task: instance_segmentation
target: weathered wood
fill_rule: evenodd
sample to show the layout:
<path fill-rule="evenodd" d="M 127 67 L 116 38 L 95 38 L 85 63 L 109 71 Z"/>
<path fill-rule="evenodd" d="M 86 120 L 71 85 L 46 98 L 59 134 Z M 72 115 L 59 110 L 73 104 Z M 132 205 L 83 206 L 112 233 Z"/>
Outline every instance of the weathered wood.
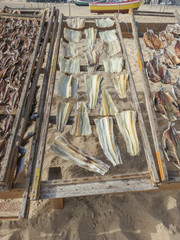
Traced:
<path fill-rule="evenodd" d="M 117 15 L 115 15 L 115 19 L 117 30 L 117 31 L 120 41 L 121 46 L 127 69 L 127 71 L 129 75 L 130 84 L 131 92 L 132 99 L 134 103 L 135 109 L 138 114 L 139 126 L 142 138 L 143 144 L 144 149 L 147 162 L 148 166 L 152 179 L 153 182 L 155 183 L 159 182 L 159 179 L 155 164 L 151 149 L 144 122 L 141 110 L 139 103 L 136 89 L 133 76 L 132 73 L 131 68 L 127 54 L 122 33 L 119 22 L 118 21 Z"/>
<path fill-rule="evenodd" d="M 137 50 L 137 57 L 139 69 L 141 74 L 142 84 L 144 91 L 145 96 L 146 106 L 148 113 L 150 125 L 156 153 L 157 164 L 158 164 L 160 176 L 162 181 L 168 180 L 168 176 L 164 157 L 162 150 L 161 143 L 161 139 L 159 134 L 157 121 L 156 116 L 153 105 L 153 101 L 150 89 L 149 82 L 144 65 L 144 61 L 141 47 L 136 26 L 133 10 L 131 8 L 130 13 L 133 31 L 134 38 Z"/>
<path fill-rule="evenodd" d="M 25 14 L 14 14 L 4 13 L 0 13 L 0 17 L 3 18 L 7 18 L 20 19 L 24 20 L 28 18 L 29 20 L 33 20 L 35 17 L 39 22 L 41 18 L 41 15 L 37 15 Z"/>
<path fill-rule="evenodd" d="M 178 24 L 180 24 L 180 15 L 176 9 L 174 13 L 174 14 Z"/>
<path fill-rule="evenodd" d="M 150 17 L 148 16 L 152 16 L 167 17 L 174 17 L 174 13 L 172 12 L 164 12 L 150 11 L 134 11 L 134 15 L 146 16 Z"/>

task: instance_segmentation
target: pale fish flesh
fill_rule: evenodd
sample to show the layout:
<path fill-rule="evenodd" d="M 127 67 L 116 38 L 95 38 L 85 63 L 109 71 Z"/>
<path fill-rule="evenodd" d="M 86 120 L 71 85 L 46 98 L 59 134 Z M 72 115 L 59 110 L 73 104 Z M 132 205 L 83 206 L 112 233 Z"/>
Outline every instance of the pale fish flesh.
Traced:
<path fill-rule="evenodd" d="M 120 74 L 122 75 L 115 76 L 113 77 L 113 81 L 115 89 L 118 94 L 118 96 L 122 99 L 126 98 L 127 96 L 127 86 L 128 74 Z"/>
<path fill-rule="evenodd" d="M 180 116 L 179 107 L 175 100 L 167 93 L 162 90 L 161 90 L 155 93 L 154 101 L 155 109 L 155 110 L 161 114 L 164 117 L 170 121 L 174 121 L 177 120 L 176 116 Z"/>
<path fill-rule="evenodd" d="M 62 41 L 61 47 L 61 51 L 62 55 L 66 58 L 73 58 L 78 56 L 79 54 L 77 47 L 73 44 L 67 44 L 63 42 Z"/>
<path fill-rule="evenodd" d="M 163 149 L 168 161 L 172 162 L 174 165 L 180 169 L 180 132 L 176 130 L 172 124 L 170 124 L 170 127 L 163 133 L 162 142 Z"/>
<path fill-rule="evenodd" d="M 70 131 L 70 134 L 74 136 L 87 136 L 91 134 L 92 132 L 87 110 L 86 103 L 84 102 L 78 102 L 75 114 L 74 121 L 72 127 Z"/>
<path fill-rule="evenodd" d="M 100 93 L 101 89 L 101 83 L 103 79 L 100 75 L 89 75 L 91 76 L 85 75 L 84 78 L 85 86 L 85 90 L 88 101 L 88 108 L 92 110 L 94 110 L 96 107 L 98 103 Z"/>
<path fill-rule="evenodd" d="M 78 96 L 78 82 L 77 78 L 73 78 L 73 76 L 68 76 L 62 73 L 60 76 L 60 77 L 57 82 L 57 85 L 56 92 L 59 97 L 66 98 L 77 98 Z"/>
<path fill-rule="evenodd" d="M 94 120 L 96 127 L 96 129 L 98 136 L 100 144 L 108 160 L 115 166 L 119 164 L 122 164 L 122 160 L 121 158 L 120 151 L 115 141 L 115 139 L 113 129 L 113 118 L 111 117 L 103 117 L 100 119 L 96 119 Z"/>
<path fill-rule="evenodd" d="M 98 113 L 102 116 L 104 116 L 115 115 L 118 111 L 118 110 L 113 101 L 108 91 L 107 90 L 103 90 L 102 93 L 102 98 L 101 102 L 100 113 Z"/>
<path fill-rule="evenodd" d="M 121 52 L 120 44 L 118 39 L 114 40 L 116 41 L 110 42 L 108 43 L 104 42 L 104 49 L 107 55 L 111 57 L 114 55 L 115 55 Z"/>
<path fill-rule="evenodd" d="M 118 73 L 122 72 L 124 63 L 123 58 L 124 57 L 118 57 L 114 58 L 110 58 L 103 60 L 103 64 L 104 66 L 105 72 L 110 73 Z"/>
<path fill-rule="evenodd" d="M 153 30 L 147 30 L 146 34 L 145 32 L 143 38 L 143 39 L 147 47 L 151 49 L 156 50 L 163 49 L 165 47 L 163 42 L 160 40 L 156 34 L 154 34 Z"/>
<path fill-rule="evenodd" d="M 88 47 L 90 51 L 91 50 L 92 51 L 95 45 L 96 41 L 97 29 L 91 28 L 87 28 L 89 29 L 85 29 L 84 31 L 86 39 L 88 43 Z"/>
<path fill-rule="evenodd" d="M 102 175 L 103 175 L 108 171 L 110 166 L 97 159 L 82 151 L 70 143 L 68 142 L 66 138 L 62 136 L 58 136 L 50 147 L 50 151 L 52 152 L 58 156 L 62 159 L 66 161 L 70 161 L 81 167 L 89 171 L 99 173 Z"/>
<path fill-rule="evenodd" d="M 59 61 L 60 71 L 65 73 L 72 74 L 72 75 L 79 74 L 80 72 L 80 63 L 79 58 L 69 59 L 70 60 L 61 57 L 60 55 Z"/>
<path fill-rule="evenodd" d="M 118 39 L 116 33 L 116 31 L 114 30 L 111 30 L 107 31 L 99 32 L 100 37 L 103 42 L 109 43 L 114 41 Z"/>
<path fill-rule="evenodd" d="M 95 51 L 89 51 L 84 54 L 85 56 L 85 58 L 87 62 L 88 68 L 88 72 L 90 73 L 94 73 L 96 70 L 99 64 L 99 53 Z"/>
<path fill-rule="evenodd" d="M 139 155 L 140 151 L 140 145 L 138 139 L 136 128 L 136 115 L 137 115 L 135 111 L 123 111 L 125 112 L 118 113 L 115 115 L 118 126 L 120 131 L 123 136 L 126 143 L 127 148 L 127 152 L 132 156 L 134 156 Z"/>
<path fill-rule="evenodd" d="M 57 104 L 57 113 L 56 117 L 57 131 L 62 132 L 63 132 L 65 127 L 67 123 L 71 112 L 73 108 L 73 105 L 71 103 L 67 103 L 58 101 Z"/>
<path fill-rule="evenodd" d="M 102 19 L 95 19 L 96 26 L 100 28 L 108 28 L 113 26 L 114 25 L 114 21 L 109 18 L 104 18 Z"/>
<path fill-rule="evenodd" d="M 82 35 L 81 31 L 69 30 L 71 29 L 64 28 L 64 37 L 67 41 L 77 43 L 79 43 L 81 39 Z"/>
<path fill-rule="evenodd" d="M 85 24 L 85 19 L 83 18 L 75 18 L 71 19 L 68 19 L 66 20 L 68 27 L 75 29 L 80 29 L 84 28 Z"/>

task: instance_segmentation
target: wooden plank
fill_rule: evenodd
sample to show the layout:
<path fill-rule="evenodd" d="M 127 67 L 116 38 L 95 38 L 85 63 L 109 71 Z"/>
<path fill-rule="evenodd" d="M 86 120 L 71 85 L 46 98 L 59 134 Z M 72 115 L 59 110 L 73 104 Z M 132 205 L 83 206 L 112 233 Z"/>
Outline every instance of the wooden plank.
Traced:
<path fill-rule="evenodd" d="M 143 118 L 141 110 L 138 99 L 136 88 L 134 80 L 132 73 L 131 68 L 127 54 L 122 33 L 119 22 L 118 23 L 117 13 L 115 16 L 115 20 L 117 29 L 118 37 L 119 37 L 121 46 L 123 51 L 123 55 L 125 60 L 126 65 L 129 76 L 131 92 L 132 99 L 134 103 L 135 109 L 138 114 L 138 118 L 139 126 L 143 143 L 143 145 L 147 162 L 148 166 L 152 179 L 153 182 L 155 183 L 159 182 L 159 179 L 155 164 L 155 162 L 152 153 L 149 141 L 147 134 L 146 129 Z"/>
<path fill-rule="evenodd" d="M 37 39 L 36 40 L 33 53 L 31 57 L 31 61 L 29 66 L 29 70 L 26 77 L 23 87 L 19 104 L 16 115 L 14 120 L 13 127 L 12 129 L 10 138 L 9 138 L 6 152 L 3 162 L 0 175 L 0 180 L 1 184 L 7 184 L 8 181 L 10 176 L 11 169 L 11 165 L 13 161 L 13 156 L 15 148 L 14 149 L 15 142 L 19 128 L 20 121 L 24 110 L 26 99 L 29 88 L 30 83 L 31 81 L 31 77 L 34 70 L 34 67 L 35 59 L 37 55 L 38 46 L 40 42 L 41 36 L 42 30 L 43 32 L 43 27 L 45 18 L 45 14 L 43 13 Z"/>
<path fill-rule="evenodd" d="M 180 15 L 176 9 L 174 13 L 174 14 L 178 24 L 180 24 Z"/>
<path fill-rule="evenodd" d="M 56 75 L 56 70 L 58 58 L 60 43 L 60 41 L 62 33 L 62 14 L 61 12 L 59 22 L 59 26 L 57 36 L 55 48 L 53 61 L 52 66 L 52 70 L 50 78 L 49 87 L 47 97 L 48 95 L 47 103 L 44 114 L 44 118 L 42 124 L 43 128 L 40 135 L 39 148 L 37 154 L 37 159 L 36 166 L 33 183 L 32 190 L 32 195 L 31 197 L 33 200 L 38 199 L 39 193 L 40 184 L 42 167 L 43 163 L 44 153 L 46 142 L 48 129 L 50 112 L 51 112 L 51 105 L 53 96 L 54 86 Z"/>
<path fill-rule="evenodd" d="M 152 16 L 154 17 L 155 16 L 159 17 L 157 16 L 162 17 L 174 17 L 174 13 L 172 12 L 164 12 L 150 11 L 134 11 L 134 15 L 145 16 L 149 16 L 147 17 Z"/>
<path fill-rule="evenodd" d="M 28 217 L 28 212 L 29 208 L 28 208 L 30 201 L 29 196 L 30 188 L 32 180 L 33 170 L 35 166 L 36 154 L 37 153 L 39 140 L 41 128 L 41 123 L 43 120 L 44 108 L 48 83 L 51 65 L 54 45 L 57 28 L 58 22 L 59 10 L 56 10 L 55 16 L 52 33 L 51 40 L 48 53 L 46 66 L 45 69 L 45 75 L 44 75 L 42 87 L 38 109 L 38 117 L 36 120 L 35 129 L 33 130 L 37 133 L 36 134 L 33 138 L 32 143 L 30 155 L 28 169 L 23 197 L 21 209 L 19 217 L 22 218 Z M 51 27 L 52 25 L 52 20 L 50 23 Z"/>
<path fill-rule="evenodd" d="M 167 181 L 168 179 L 167 169 L 166 168 L 165 161 L 161 146 L 161 140 L 160 135 L 158 130 L 158 126 L 156 116 L 153 105 L 153 101 L 150 89 L 149 81 L 144 66 L 144 61 L 141 47 L 135 22 L 134 13 L 133 15 L 133 11 L 131 8 L 130 13 L 133 31 L 134 38 L 137 50 L 137 57 L 139 69 L 141 74 L 142 84 L 144 90 L 146 106 L 148 113 L 150 125 L 156 153 L 157 165 L 158 163 L 160 177 L 162 181 Z"/>

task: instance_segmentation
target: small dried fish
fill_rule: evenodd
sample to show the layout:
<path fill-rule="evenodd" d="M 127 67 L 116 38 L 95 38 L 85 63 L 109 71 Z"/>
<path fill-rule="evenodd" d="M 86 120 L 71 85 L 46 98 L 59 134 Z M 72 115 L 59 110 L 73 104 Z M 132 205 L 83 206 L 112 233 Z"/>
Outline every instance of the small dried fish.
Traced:
<path fill-rule="evenodd" d="M 91 134 L 92 132 L 87 110 L 86 103 L 84 102 L 78 102 L 75 114 L 74 121 L 72 127 L 70 131 L 70 134 L 74 136 L 87 136 Z"/>
<path fill-rule="evenodd" d="M 94 120 L 96 127 L 96 131 L 97 131 L 100 144 L 108 160 L 115 166 L 119 164 L 122 164 L 122 161 L 119 149 L 115 141 L 115 139 L 113 129 L 113 121 L 112 117 L 102 117 L 104 118 Z"/>
<path fill-rule="evenodd" d="M 117 38 L 116 31 L 114 30 L 111 30 L 107 31 L 99 32 L 100 37 L 103 42 L 109 43 L 114 41 L 118 39 Z"/>
<path fill-rule="evenodd" d="M 108 28 L 113 26 L 114 25 L 114 21 L 109 18 L 104 18 L 102 19 L 95 19 L 96 26 L 100 28 Z"/>
<path fill-rule="evenodd" d="M 70 60 L 60 57 L 59 59 L 59 63 L 60 69 L 62 72 L 74 75 L 75 74 L 79 74 L 80 72 L 80 63 L 79 58 L 69 59 Z"/>
<path fill-rule="evenodd" d="M 88 68 L 88 72 L 90 73 L 94 73 L 96 70 L 99 64 L 99 53 L 95 51 L 89 51 L 84 54 L 85 56 L 85 58 L 87 62 Z"/>
<path fill-rule="evenodd" d="M 154 102 L 155 110 L 161 114 L 164 117 L 170 121 L 174 121 L 177 120 L 176 116 L 180 116 L 179 107 L 178 105 L 172 97 L 167 93 L 162 90 L 159 91 L 155 93 Z"/>
<path fill-rule="evenodd" d="M 113 101 L 108 91 L 107 90 L 103 90 L 102 93 L 102 100 L 100 109 L 100 113 L 98 113 L 102 116 L 104 116 L 115 115 L 118 111 L 118 110 Z"/>
<path fill-rule="evenodd" d="M 172 89 L 172 91 L 176 100 L 180 100 L 180 78 L 177 78 L 175 84 L 173 84 Z"/>
<path fill-rule="evenodd" d="M 88 45 L 89 50 L 90 50 L 92 51 L 95 45 L 96 41 L 97 29 L 91 28 L 86 29 L 84 31 L 85 35 Z"/>
<path fill-rule="evenodd" d="M 127 96 L 127 86 L 128 74 L 123 74 L 113 77 L 113 80 L 114 86 L 118 94 L 118 96 L 122 99 L 126 98 Z"/>
<path fill-rule="evenodd" d="M 96 107 L 98 103 L 100 92 L 101 87 L 101 83 L 103 79 L 100 75 L 95 75 L 87 76 L 89 75 L 84 75 L 85 89 L 86 94 L 88 99 L 88 105 L 89 109 L 94 110 Z"/>
<path fill-rule="evenodd" d="M 69 30 L 71 29 L 64 28 L 64 37 L 67 41 L 77 43 L 79 43 L 81 39 L 82 35 L 81 31 Z"/>
<path fill-rule="evenodd" d="M 8 132 L 9 132 L 12 127 L 14 119 L 12 116 L 13 115 L 9 115 L 2 121 L 1 125 L 2 133 L 2 137 L 5 137 Z"/>
<path fill-rule="evenodd" d="M 62 55 L 66 58 L 73 58 L 77 56 L 78 56 L 79 53 L 78 50 L 75 45 L 71 44 L 67 44 L 63 42 L 62 41 L 61 47 L 62 45 Z"/>
<path fill-rule="evenodd" d="M 123 58 L 124 57 L 118 57 L 114 58 L 110 58 L 103 60 L 103 64 L 104 66 L 105 72 L 110 73 L 118 73 L 122 72 L 124 63 Z"/>
<path fill-rule="evenodd" d="M 75 29 L 80 29 L 84 28 L 85 24 L 85 19 L 83 18 L 75 18 L 71 19 L 68 19 L 66 20 L 68 27 Z"/>
<path fill-rule="evenodd" d="M 138 139 L 136 128 L 136 115 L 137 115 L 135 111 L 123 111 L 125 112 L 118 113 L 115 115 L 118 126 L 120 131 L 123 136 L 126 143 L 127 148 L 127 152 L 132 156 L 134 156 L 139 155 L 140 151 L 140 145 Z"/>
<path fill-rule="evenodd" d="M 83 168 L 89 171 L 94 172 L 101 173 L 99 174 L 103 175 L 108 171 L 110 166 L 95 158 L 82 151 L 70 143 L 69 143 L 65 137 L 61 136 L 60 136 L 56 138 L 54 142 L 50 147 L 50 151 L 57 155 L 58 156 L 62 159 L 66 161 L 70 161 Z"/>
<path fill-rule="evenodd" d="M 151 49 L 156 50 L 163 49 L 165 47 L 163 42 L 160 40 L 156 34 L 154 34 L 153 30 L 149 30 L 145 33 L 144 34 L 143 39 L 147 47 L 149 47 Z"/>
<path fill-rule="evenodd" d="M 108 43 L 104 42 L 104 49 L 107 55 L 111 57 L 114 55 L 118 54 L 118 52 L 119 54 L 121 50 L 119 41 L 117 38 L 115 41 L 111 42 Z"/>
<path fill-rule="evenodd" d="M 164 49 L 164 51 L 165 63 L 171 67 L 176 67 L 179 63 L 180 65 L 180 60 L 177 56 L 167 49 Z"/>
<path fill-rule="evenodd" d="M 176 56 L 180 59 L 180 40 L 177 40 L 177 41 L 175 45 L 175 52 Z"/>
<path fill-rule="evenodd" d="M 56 117 L 57 131 L 62 132 L 63 132 L 65 127 L 67 123 L 71 112 L 73 108 L 73 105 L 71 103 L 67 103 L 58 101 L 57 104 L 57 113 Z"/>
<path fill-rule="evenodd" d="M 159 39 L 166 42 L 168 46 L 172 44 L 172 42 L 174 39 L 173 33 L 172 35 L 171 33 L 166 31 L 167 30 L 164 30 L 160 32 L 159 35 Z"/>

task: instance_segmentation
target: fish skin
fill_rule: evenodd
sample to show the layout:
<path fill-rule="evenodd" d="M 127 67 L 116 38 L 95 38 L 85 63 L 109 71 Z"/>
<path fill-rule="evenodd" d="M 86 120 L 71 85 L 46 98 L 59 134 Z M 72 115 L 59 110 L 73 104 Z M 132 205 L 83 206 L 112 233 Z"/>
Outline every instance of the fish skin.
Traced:
<path fill-rule="evenodd" d="M 180 59 L 180 40 L 177 40 L 177 41 L 175 45 L 175 52 L 176 56 Z"/>
<path fill-rule="evenodd" d="M 172 91 L 176 100 L 180 100 L 180 78 L 177 78 L 175 83 L 174 83 L 172 87 Z"/>
<path fill-rule="evenodd" d="M 145 33 L 144 34 L 143 39 L 147 47 L 151 49 L 156 50 L 163 49 L 165 47 L 162 41 L 160 40 L 156 34 L 154 34 L 153 30 L 149 30 Z"/>

